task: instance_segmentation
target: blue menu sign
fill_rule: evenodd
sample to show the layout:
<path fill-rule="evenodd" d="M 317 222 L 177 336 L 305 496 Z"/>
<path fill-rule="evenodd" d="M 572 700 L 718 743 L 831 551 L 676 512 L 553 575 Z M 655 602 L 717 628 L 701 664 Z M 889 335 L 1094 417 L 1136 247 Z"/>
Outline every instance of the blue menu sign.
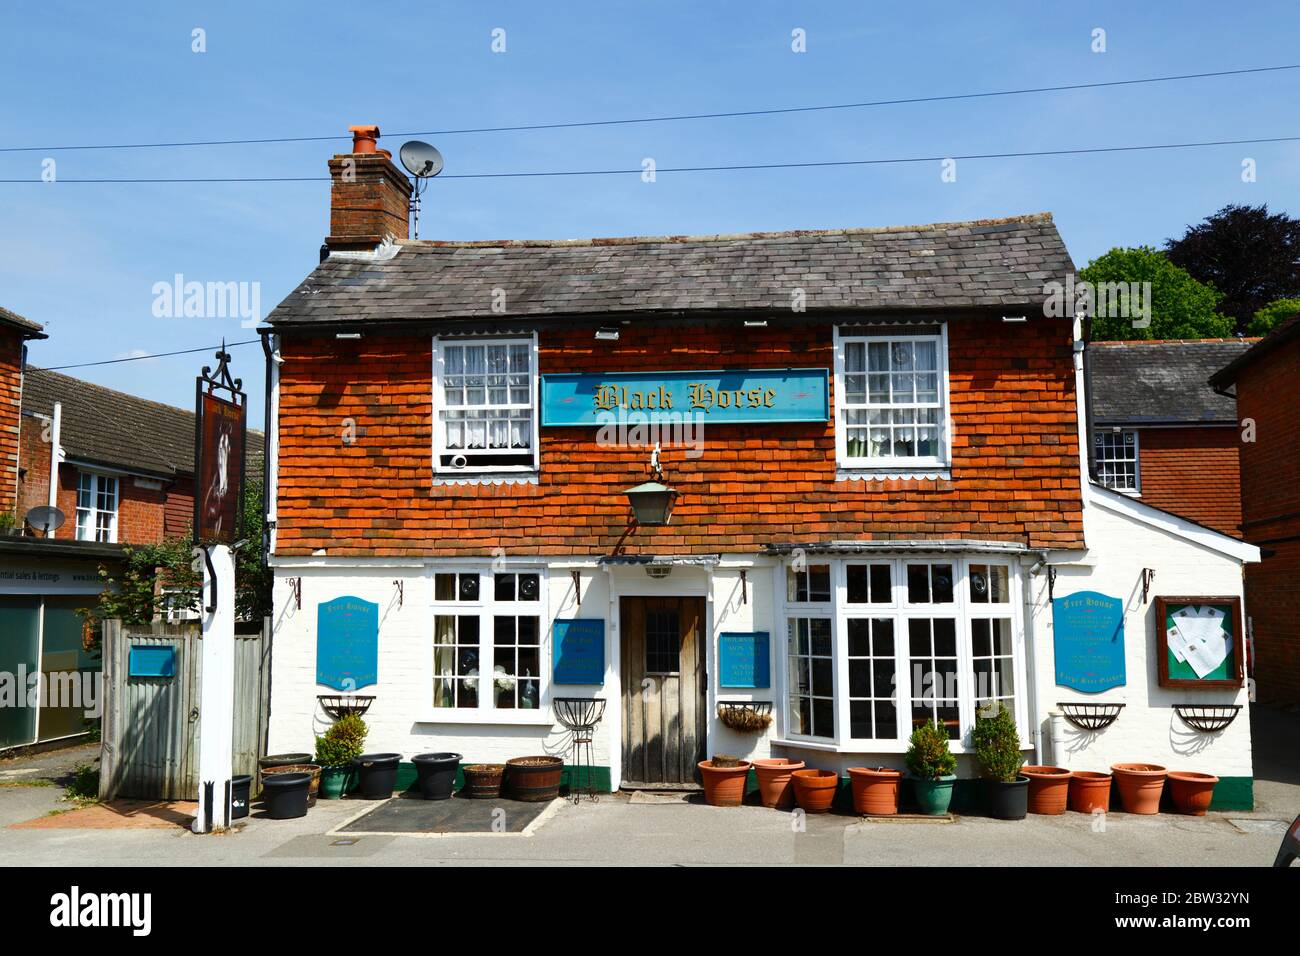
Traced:
<path fill-rule="evenodd" d="M 547 374 L 541 377 L 541 425 L 546 426 L 600 426 L 620 423 L 670 423 L 696 420 L 711 423 L 827 422 L 829 415 L 829 380 L 826 368 L 804 369 L 755 369 L 610 373 Z"/>
<path fill-rule="evenodd" d="M 356 597 L 345 596 L 318 605 L 317 640 L 317 683 L 346 692 L 352 692 L 377 683 L 379 605 Z"/>
<path fill-rule="evenodd" d="M 604 623 L 603 619 L 584 619 L 579 618 L 554 621 L 552 636 L 553 680 L 554 684 L 578 684 L 603 685 L 605 672 L 605 646 Z"/>
<path fill-rule="evenodd" d="M 175 674 L 176 648 L 170 645 L 132 645 L 129 650 L 128 669 L 128 676 L 138 678 L 173 678 Z"/>
<path fill-rule="evenodd" d="M 1056 684 L 1088 693 L 1097 693 L 1126 683 L 1124 648 L 1124 608 L 1121 599 L 1089 591 L 1085 591 L 1053 599 L 1053 623 L 1056 678 Z"/>
<path fill-rule="evenodd" d="M 770 636 L 768 632 L 724 632 L 719 635 L 719 662 L 720 686 L 728 688 L 753 688 L 764 689 L 770 687 Z"/>

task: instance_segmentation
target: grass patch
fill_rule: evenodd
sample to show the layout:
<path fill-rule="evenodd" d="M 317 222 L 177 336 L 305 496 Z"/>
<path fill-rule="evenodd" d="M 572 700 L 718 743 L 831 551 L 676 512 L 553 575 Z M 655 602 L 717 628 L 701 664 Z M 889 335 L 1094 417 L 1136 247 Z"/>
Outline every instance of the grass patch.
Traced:
<path fill-rule="evenodd" d="M 83 764 L 75 768 L 63 799 L 75 803 L 79 806 L 86 806 L 99 802 L 100 771 L 89 765 Z"/>
<path fill-rule="evenodd" d="M 0 789 L 37 788 L 54 786 L 53 782 L 47 779 L 36 778 L 28 780 L 12 780 L 0 781 Z"/>

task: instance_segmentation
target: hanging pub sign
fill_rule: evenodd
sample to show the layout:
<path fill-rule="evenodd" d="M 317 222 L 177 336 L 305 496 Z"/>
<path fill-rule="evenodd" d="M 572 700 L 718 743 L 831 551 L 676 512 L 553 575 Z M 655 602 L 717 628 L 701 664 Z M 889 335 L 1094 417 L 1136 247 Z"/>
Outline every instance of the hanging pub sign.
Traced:
<path fill-rule="evenodd" d="M 317 684 L 349 693 L 377 683 L 379 605 L 353 596 L 344 596 L 318 605 L 317 630 Z"/>
<path fill-rule="evenodd" d="M 1123 601 L 1091 590 L 1052 599 L 1056 684 L 1088 693 L 1097 693 L 1126 683 Z"/>
<path fill-rule="evenodd" d="M 727 688 L 742 688 L 765 689 L 770 687 L 770 636 L 768 632 L 724 632 L 719 635 L 719 686 Z"/>
<path fill-rule="evenodd" d="M 605 655 L 604 620 L 595 618 L 585 618 L 555 620 L 552 633 L 553 683 L 599 685 L 604 683 Z"/>
<path fill-rule="evenodd" d="M 1238 688 L 1242 686 L 1245 653 L 1240 597 L 1155 597 L 1157 652 L 1160 686 L 1182 688 Z"/>
<path fill-rule="evenodd" d="M 673 371 L 625 373 L 546 374 L 541 376 L 541 426 L 599 426 L 624 421 L 661 424 L 688 421 L 724 424 L 757 423 L 826 422 L 829 418 L 829 381 L 828 369 L 786 369 Z"/>
<path fill-rule="evenodd" d="M 196 477 L 194 525 L 196 544 L 233 544 L 238 536 L 245 472 L 246 396 L 242 390 L 242 381 L 231 377 L 228 365 L 230 357 L 223 347 L 216 355 L 219 362 L 215 374 L 206 365 L 196 381 L 196 410 L 195 473 Z M 230 398 L 221 397 L 218 392 L 227 392 Z"/>

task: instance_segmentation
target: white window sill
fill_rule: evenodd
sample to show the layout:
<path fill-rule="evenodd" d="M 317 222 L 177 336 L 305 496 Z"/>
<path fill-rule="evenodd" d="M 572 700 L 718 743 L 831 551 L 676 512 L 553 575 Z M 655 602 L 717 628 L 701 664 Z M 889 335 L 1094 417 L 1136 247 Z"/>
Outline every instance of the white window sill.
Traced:
<path fill-rule="evenodd" d="M 515 710 L 500 710 L 488 708 L 470 709 L 437 708 L 426 712 L 417 719 L 417 723 L 432 723 L 448 725 L 544 726 L 551 727 L 556 723 L 548 707 L 538 710 L 527 709 Z"/>
<path fill-rule="evenodd" d="M 529 484 L 536 485 L 538 481 L 538 471 L 494 472 L 469 472 L 463 471 L 435 473 L 431 482 L 435 487 L 442 485 L 476 485 L 489 484 L 496 485 L 519 484 Z"/>
<path fill-rule="evenodd" d="M 836 481 L 875 481 L 898 480 L 951 480 L 950 470 L 945 466 L 933 466 L 919 465 L 914 467 L 900 466 L 876 467 L 837 466 Z"/>

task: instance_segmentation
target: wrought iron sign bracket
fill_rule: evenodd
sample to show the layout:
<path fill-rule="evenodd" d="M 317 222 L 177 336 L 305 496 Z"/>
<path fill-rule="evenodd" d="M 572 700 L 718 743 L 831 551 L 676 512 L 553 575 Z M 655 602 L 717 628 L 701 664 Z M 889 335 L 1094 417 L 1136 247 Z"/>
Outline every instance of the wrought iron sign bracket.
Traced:
<path fill-rule="evenodd" d="M 747 569 L 740 569 L 740 579 L 742 591 L 742 604 L 747 604 Z"/>
<path fill-rule="evenodd" d="M 287 581 L 295 602 L 296 609 L 301 610 L 302 604 L 302 577 L 287 578 Z"/>
<path fill-rule="evenodd" d="M 221 348 L 214 356 L 219 360 L 215 372 L 208 366 L 204 366 L 199 377 L 209 394 L 218 389 L 223 389 L 230 392 L 236 399 L 242 394 L 242 379 L 233 378 L 229 369 L 230 355 L 226 350 L 224 339 Z"/>
<path fill-rule="evenodd" d="M 398 605 L 399 610 L 403 607 L 404 599 L 404 581 L 400 579 L 395 579 L 393 583 L 397 589 Z"/>
<path fill-rule="evenodd" d="M 581 573 L 579 569 L 573 567 L 570 572 L 576 598 L 577 604 L 581 604 L 582 597 L 581 590 Z"/>
<path fill-rule="evenodd" d="M 1047 569 L 1048 579 L 1049 601 L 1054 600 L 1054 591 L 1057 575 L 1057 568 L 1048 565 Z"/>
<path fill-rule="evenodd" d="M 1155 570 L 1150 568 L 1143 568 L 1141 573 L 1142 587 L 1142 600 L 1144 604 L 1148 602 L 1148 594 L 1151 583 L 1155 575 Z"/>

